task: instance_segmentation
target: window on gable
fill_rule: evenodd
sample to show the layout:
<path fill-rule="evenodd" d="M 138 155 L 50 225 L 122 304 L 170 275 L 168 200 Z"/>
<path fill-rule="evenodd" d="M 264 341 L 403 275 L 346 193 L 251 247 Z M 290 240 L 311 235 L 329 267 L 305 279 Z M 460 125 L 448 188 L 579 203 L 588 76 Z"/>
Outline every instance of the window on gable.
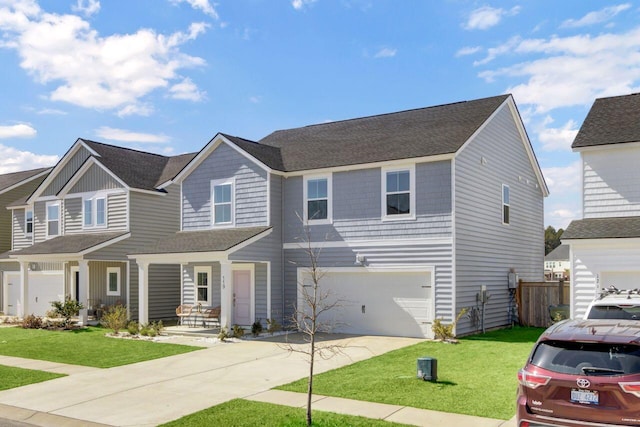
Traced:
<path fill-rule="evenodd" d="M 503 224 L 510 224 L 510 190 L 508 185 L 503 184 L 502 189 L 502 220 Z"/>
<path fill-rule="evenodd" d="M 234 187 L 233 182 L 226 181 L 226 182 L 213 183 L 213 220 L 214 226 L 219 225 L 233 225 L 234 221 L 233 214 L 234 214 L 233 199 Z"/>
<path fill-rule="evenodd" d="M 46 208 L 47 237 L 52 237 L 60 235 L 60 202 L 56 201 L 47 203 Z"/>
<path fill-rule="evenodd" d="M 116 267 L 107 267 L 107 296 L 120 296 L 120 268 Z"/>
<path fill-rule="evenodd" d="M 312 177 L 304 179 L 304 196 L 305 202 L 304 211 L 305 209 L 304 218 L 310 222 L 331 222 L 331 176 L 327 177 Z"/>
<path fill-rule="evenodd" d="M 383 170 L 383 186 L 384 190 L 383 197 L 383 216 L 387 219 L 396 219 L 415 218 L 414 169 L 412 168 L 403 169 Z"/>
<path fill-rule="evenodd" d="M 209 267 L 196 267 L 194 270 L 195 275 L 196 295 L 197 302 L 203 304 L 209 305 L 210 301 L 209 296 L 210 296 L 211 270 Z"/>
<path fill-rule="evenodd" d="M 32 235 L 33 233 L 34 220 L 33 217 L 33 210 L 26 210 L 25 213 L 25 234 L 28 235 Z"/>
<path fill-rule="evenodd" d="M 86 198 L 83 201 L 83 224 L 85 228 L 96 227 L 104 227 L 106 224 L 106 200 L 104 196 L 100 196 L 96 197 Z"/>

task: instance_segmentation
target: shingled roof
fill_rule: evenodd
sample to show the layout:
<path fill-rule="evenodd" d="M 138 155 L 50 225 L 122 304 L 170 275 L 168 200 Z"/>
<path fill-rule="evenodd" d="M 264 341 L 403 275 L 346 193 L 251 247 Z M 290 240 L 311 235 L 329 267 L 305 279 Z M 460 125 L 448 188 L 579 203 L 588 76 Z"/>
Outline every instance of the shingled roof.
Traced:
<path fill-rule="evenodd" d="M 277 152 L 272 151 L 268 154 L 274 157 L 274 162 L 282 161 L 282 171 L 294 171 L 386 161 L 454 153 L 467 141 L 510 95 L 503 95 L 493 97 L 361 118 L 314 125 L 293 129 L 276 131 L 260 140 L 259 144 L 279 148 L 281 160 L 276 160 Z"/>
<path fill-rule="evenodd" d="M 192 160 L 196 153 L 192 153 L 169 157 L 122 147 L 119 147 L 85 139 L 80 140 L 99 155 L 97 159 L 115 175 L 132 188 L 153 191 L 160 185 L 172 179 Z"/>
<path fill-rule="evenodd" d="M 61 236 L 50 239 L 19 250 L 9 252 L 10 255 L 36 255 L 59 254 L 72 254 L 83 252 L 128 234 L 128 232 L 114 232 L 110 233 L 93 233 L 70 235 Z"/>
<path fill-rule="evenodd" d="M 38 175 L 51 170 L 51 168 L 39 168 L 30 170 L 11 173 L 4 174 L 0 175 L 0 193 L 23 181 L 28 180 Z"/>
<path fill-rule="evenodd" d="M 573 142 L 572 148 L 576 149 L 585 147 L 634 142 L 640 141 L 640 93 L 628 95 L 596 99 Z"/>
<path fill-rule="evenodd" d="M 572 221 L 562 235 L 561 240 L 578 239 L 597 239 L 620 238 L 633 238 L 640 237 L 640 217 L 635 216 L 633 217 L 620 217 L 592 218 Z"/>
<path fill-rule="evenodd" d="M 561 244 L 545 256 L 544 261 L 562 261 L 570 259 L 570 246 L 565 244 Z"/>

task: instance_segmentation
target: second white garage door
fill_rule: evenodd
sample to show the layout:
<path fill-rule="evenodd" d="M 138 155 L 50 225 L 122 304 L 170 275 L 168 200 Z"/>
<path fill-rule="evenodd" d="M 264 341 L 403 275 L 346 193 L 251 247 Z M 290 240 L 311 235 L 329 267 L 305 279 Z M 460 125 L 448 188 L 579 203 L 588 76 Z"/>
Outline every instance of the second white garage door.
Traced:
<path fill-rule="evenodd" d="M 623 290 L 634 289 L 640 288 L 640 271 L 633 271 L 629 272 L 602 272 L 600 276 L 600 282 L 601 288 L 607 288 L 612 285 L 619 289 Z"/>
<path fill-rule="evenodd" d="M 323 320 L 333 325 L 333 332 L 354 334 L 420 337 L 432 337 L 433 304 L 432 297 L 432 273 L 424 271 L 346 271 L 332 270 L 325 273 L 320 282 L 320 288 L 329 294 L 329 300 L 339 300 L 338 307 L 331 310 Z M 301 272 L 308 290 L 310 282 L 309 276 Z M 298 303 L 301 308 L 303 304 L 299 294 Z"/>
<path fill-rule="evenodd" d="M 28 314 L 34 314 L 40 316 L 44 316 L 47 311 L 51 310 L 51 301 L 64 299 L 64 274 L 56 272 L 31 272 L 29 275 L 29 295 Z M 7 315 L 17 315 L 22 310 L 20 299 L 20 273 L 5 273 L 4 282 L 5 308 Z"/>

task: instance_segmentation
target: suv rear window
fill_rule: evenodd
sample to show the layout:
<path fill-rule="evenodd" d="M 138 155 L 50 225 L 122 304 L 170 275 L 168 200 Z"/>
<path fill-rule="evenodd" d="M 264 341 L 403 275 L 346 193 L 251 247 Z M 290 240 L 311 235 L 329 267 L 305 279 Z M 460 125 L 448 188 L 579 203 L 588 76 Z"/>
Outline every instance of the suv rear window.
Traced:
<path fill-rule="evenodd" d="M 635 345 L 600 343 L 591 343 L 560 341 L 541 341 L 532 356 L 531 364 L 548 370 L 560 373 L 579 375 L 612 375 L 635 374 L 640 373 L 640 347 Z"/>
<path fill-rule="evenodd" d="M 590 310 L 588 316 L 589 319 L 621 319 L 636 320 L 640 319 L 640 306 L 633 306 L 623 307 L 612 305 L 593 305 Z"/>

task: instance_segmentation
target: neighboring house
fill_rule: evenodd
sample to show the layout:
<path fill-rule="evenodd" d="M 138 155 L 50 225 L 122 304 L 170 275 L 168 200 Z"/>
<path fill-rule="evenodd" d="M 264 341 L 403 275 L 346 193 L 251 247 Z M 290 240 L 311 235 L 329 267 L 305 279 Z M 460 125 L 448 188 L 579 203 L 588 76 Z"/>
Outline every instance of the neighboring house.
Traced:
<path fill-rule="evenodd" d="M 13 223 L 11 251 L 2 255 L 16 261 L 20 271 L 4 274 L 17 285 L 8 298 L 14 310 L 8 314 L 23 315 L 32 313 L 42 315 L 51 308 L 50 302 L 68 295 L 84 304 L 85 309 L 81 311 L 81 321 L 86 324 L 88 311 L 92 313 L 102 307 L 120 303 L 125 304 L 132 310 L 133 318 L 138 314 L 137 278 L 138 268 L 127 258 L 127 254 L 179 229 L 179 187 L 170 180 L 193 158 L 193 154 L 169 157 L 78 139 L 38 187 L 26 197 L 11 203 Z M 179 269 L 174 266 L 158 266 L 150 274 L 154 279 L 151 317 L 158 319 L 175 317 L 175 306 L 179 303 Z"/>
<path fill-rule="evenodd" d="M 597 296 L 598 289 L 612 285 L 622 289 L 640 288 L 640 186 L 640 93 L 623 96 L 596 99 L 572 145 L 573 150 L 580 153 L 581 160 L 582 196 L 583 219 L 572 221 L 561 237 L 563 243 L 571 245 L 571 317 L 582 317 L 589 303 Z"/>
<path fill-rule="evenodd" d="M 182 303 L 221 307 L 221 324 L 246 326 L 271 318 L 287 323 L 299 299 L 310 261 L 304 250 L 304 222 L 309 228 L 310 247 L 321 250 L 318 261 L 325 274 L 320 285 L 345 303 L 335 311 L 339 332 L 432 337 L 431 324 L 436 317 L 450 323 L 462 308 L 478 307 L 477 295 L 485 285 L 490 295 L 486 310 L 485 328 L 508 325 L 509 305 L 508 274 L 515 271 L 524 280 L 542 280 L 544 251 L 543 198 L 549 193 L 512 96 L 502 96 L 278 131 L 257 142 L 222 134 L 216 135 L 172 181 L 181 187 L 180 231 L 129 255 L 139 265 L 139 319 L 146 322 L 153 297 L 154 278 L 149 274 L 153 267 L 180 263 Z M 479 325 L 464 317 L 456 327 L 459 334 L 475 332 Z"/>
<path fill-rule="evenodd" d="M 20 198 L 26 197 L 31 194 L 34 190 L 44 179 L 51 169 L 49 168 L 41 168 L 37 169 L 4 174 L 0 175 L 0 255 L 0 289 L 0 312 L 5 313 L 12 311 L 13 306 L 8 297 L 12 283 L 8 282 L 5 272 L 18 270 L 18 264 L 8 258 L 5 252 L 9 251 L 12 247 L 12 215 L 10 210 L 6 209 L 8 205 Z M 33 225 L 33 217 L 25 217 L 24 221 Z"/>
<path fill-rule="evenodd" d="M 569 279 L 570 265 L 570 249 L 569 245 L 561 244 L 544 257 L 544 271 L 546 280 Z"/>

